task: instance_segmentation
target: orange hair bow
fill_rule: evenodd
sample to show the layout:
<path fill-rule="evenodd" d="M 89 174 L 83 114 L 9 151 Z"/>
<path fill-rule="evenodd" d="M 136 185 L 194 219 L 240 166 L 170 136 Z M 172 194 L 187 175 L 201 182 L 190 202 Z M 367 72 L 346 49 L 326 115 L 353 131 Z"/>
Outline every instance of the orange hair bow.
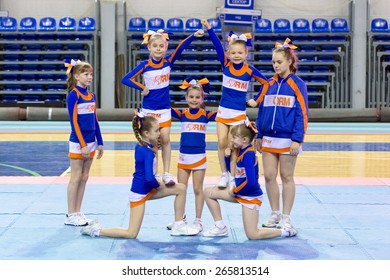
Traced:
<path fill-rule="evenodd" d="M 143 125 L 143 120 L 145 116 L 142 111 L 138 108 L 135 111 L 134 109 L 134 113 L 137 118 L 138 129 L 141 129 Z"/>
<path fill-rule="evenodd" d="M 247 127 L 250 129 L 256 134 L 258 133 L 258 130 L 256 128 L 248 118 L 248 116 L 245 121 L 246 128 Z"/>
<path fill-rule="evenodd" d="M 298 48 L 297 46 L 293 45 L 291 40 L 288 38 L 286 38 L 283 44 L 279 42 L 276 42 L 275 44 L 275 48 L 286 48 L 293 49 L 293 50 Z"/>
<path fill-rule="evenodd" d="M 143 39 L 142 44 L 148 44 L 150 37 L 155 34 L 159 34 L 165 37 L 166 40 L 169 40 L 169 35 L 166 33 L 165 33 L 163 29 L 159 29 L 158 31 L 157 29 L 157 32 L 150 30 L 146 33 L 143 34 Z"/>
<path fill-rule="evenodd" d="M 188 80 L 184 80 L 181 86 L 178 86 L 182 89 L 186 89 L 190 87 L 190 86 L 203 85 L 209 84 L 209 80 L 206 78 L 200 79 L 202 80 L 197 81 L 194 79 Z"/>
<path fill-rule="evenodd" d="M 64 62 L 65 67 L 67 68 L 66 73 L 67 74 L 71 73 L 72 72 L 72 68 L 76 65 L 82 62 L 79 60 L 75 61 L 77 60 L 71 59 L 65 59 Z"/>

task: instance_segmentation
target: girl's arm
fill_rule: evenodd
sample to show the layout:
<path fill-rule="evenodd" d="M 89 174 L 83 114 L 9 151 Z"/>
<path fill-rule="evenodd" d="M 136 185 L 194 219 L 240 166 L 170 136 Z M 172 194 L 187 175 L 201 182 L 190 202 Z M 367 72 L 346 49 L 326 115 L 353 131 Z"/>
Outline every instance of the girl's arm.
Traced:
<path fill-rule="evenodd" d="M 159 183 L 155 177 L 155 176 L 153 173 L 153 169 L 154 153 L 151 151 L 146 151 L 144 155 L 145 157 L 144 163 L 145 177 L 145 184 L 153 188 L 157 188 L 159 185 Z"/>
<path fill-rule="evenodd" d="M 306 132 L 308 124 L 308 104 L 307 89 L 306 85 L 302 81 L 302 85 L 297 86 L 290 78 L 288 82 L 290 86 L 293 85 L 293 90 L 295 87 L 295 94 L 297 106 L 296 105 L 295 123 L 291 140 L 295 142 L 302 143 L 304 139 L 304 136 Z"/>
<path fill-rule="evenodd" d="M 192 34 L 183 40 L 181 41 L 172 54 L 168 57 L 168 61 L 172 64 L 180 57 L 182 53 L 192 42 L 195 38 L 196 37 L 202 37 L 204 34 L 203 30 L 199 30 Z"/>
<path fill-rule="evenodd" d="M 143 61 L 132 70 L 129 72 L 123 77 L 121 83 L 129 87 L 137 89 L 142 91 L 146 88 L 145 87 L 144 85 L 140 83 L 135 81 L 135 78 L 143 73 L 145 65 L 147 64 L 147 61 Z"/>
<path fill-rule="evenodd" d="M 244 155 L 243 164 L 244 162 L 245 173 L 247 178 L 247 182 L 246 186 L 251 186 L 257 183 L 257 180 L 254 167 L 256 162 L 256 157 L 255 152 L 249 152 Z"/>
<path fill-rule="evenodd" d="M 260 90 L 258 94 L 255 97 L 253 101 L 257 102 L 256 103 L 256 105 L 260 103 L 264 97 L 264 96 L 268 90 L 269 86 L 269 84 L 267 78 L 258 70 L 254 67 L 250 65 L 250 69 L 252 69 L 252 77 L 261 84 Z M 249 102 L 252 104 L 248 104 L 252 107 L 255 107 L 253 102 Z"/>
<path fill-rule="evenodd" d="M 220 40 L 218 36 L 217 36 L 212 28 L 205 18 L 201 22 L 203 23 L 202 24 L 207 30 L 209 34 L 211 40 L 215 48 L 217 53 L 217 57 L 221 64 L 224 66 L 227 64 L 228 60 Z"/>
<path fill-rule="evenodd" d="M 217 111 L 206 111 L 207 115 L 208 122 L 209 121 L 215 121 L 216 115 L 217 115 Z"/>
<path fill-rule="evenodd" d="M 81 132 L 81 130 L 78 123 L 78 114 L 77 107 L 78 101 L 77 94 L 73 91 L 72 91 L 68 93 L 67 100 L 67 104 L 70 122 L 72 130 L 73 131 L 75 132 L 78 139 L 79 143 L 82 148 L 88 145 L 85 142 Z"/>
<path fill-rule="evenodd" d="M 181 119 L 182 114 L 181 110 L 174 108 L 171 107 L 171 115 L 172 117 L 177 119 Z"/>

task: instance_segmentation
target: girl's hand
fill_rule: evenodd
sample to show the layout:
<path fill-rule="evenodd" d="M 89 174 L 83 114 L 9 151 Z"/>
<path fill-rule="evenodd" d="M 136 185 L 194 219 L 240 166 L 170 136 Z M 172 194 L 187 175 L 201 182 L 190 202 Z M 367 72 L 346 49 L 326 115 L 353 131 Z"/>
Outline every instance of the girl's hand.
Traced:
<path fill-rule="evenodd" d="M 98 154 L 96 158 L 98 159 L 102 158 L 103 154 L 103 147 L 104 146 L 100 145 L 98 147 Z"/>
<path fill-rule="evenodd" d="M 251 99 L 247 101 L 247 103 L 250 107 L 255 108 L 257 105 L 256 101 L 253 99 Z"/>
<path fill-rule="evenodd" d="M 225 151 L 225 157 L 231 156 L 232 150 L 231 148 L 226 148 Z"/>
<path fill-rule="evenodd" d="M 209 29 L 211 29 L 211 27 L 207 20 L 206 19 L 202 19 L 201 22 L 204 27 L 204 28 Z"/>
<path fill-rule="evenodd" d="M 290 147 L 290 154 L 294 156 L 297 156 L 299 153 L 300 147 L 300 143 L 296 142 L 293 141 Z"/>
<path fill-rule="evenodd" d="M 201 29 L 197 30 L 194 34 L 194 36 L 200 38 L 198 37 L 203 37 L 204 35 L 204 31 Z"/>
<path fill-rule="evenodd" d="M 143 91 L 141 93 L 142 96 L 147 96 L 149 94 L 149 90 L 146 86 Z"/>
<path fill-rule="evenodd" d="M 256 138 L 255 141 L 255 149 L 260 153 L 262 153 L 262 138 Z"/>
<path fill-rule="evenodd" d="M 81 152 L 83 159 L 88 159 L 90 156 L 90 148 L 88 146 L 84 146 L 83 148 L 82 146 Z"/>

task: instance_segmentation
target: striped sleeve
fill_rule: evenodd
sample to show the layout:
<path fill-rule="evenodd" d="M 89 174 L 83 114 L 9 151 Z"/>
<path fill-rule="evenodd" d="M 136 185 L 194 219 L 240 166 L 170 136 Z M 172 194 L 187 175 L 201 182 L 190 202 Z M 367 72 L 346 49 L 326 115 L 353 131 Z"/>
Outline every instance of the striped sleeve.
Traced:
<path fill-rule="evenodd" d="M 211 40 L 216 50 L 218 59 L 223 66 L 224 66 L 228 63 L 228 59 L 226 55 L 220 40 L 212 28 L 207 30 L 209 31 L 208 32 Z"/>
<path fill-rule="evenodd" d="M 129 87 L 137 89 L 143 91 L 143 90 L 145 87 L 144 85 L 140 83 L 135 81 L 135 78 L 143 73 L 145 65 L 147 64 L 147 61 L 143 61 L 138 65 L 131 71 L 129 72 L 123 77 L 121 83 Z"/>
<path fill-rule="evenodd" d="M 182 53 L 185 49 L 187 47 L 191 44 L 195 37 L 194 34 L 192 34 L 180 42 L 179 44 L 167 60 L 172 64 L 180 57 Z"/>

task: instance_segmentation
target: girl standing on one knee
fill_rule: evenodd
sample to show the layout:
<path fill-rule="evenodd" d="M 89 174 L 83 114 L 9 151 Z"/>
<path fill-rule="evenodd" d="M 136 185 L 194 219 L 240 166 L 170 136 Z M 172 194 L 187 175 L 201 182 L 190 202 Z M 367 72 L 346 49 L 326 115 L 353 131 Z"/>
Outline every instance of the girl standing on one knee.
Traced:
<path fill-rule="evenodd" d="M 161 30 L 156 31 L 149 31 L 145 34 L 143 44 L 147 44 L 148 49 L 150 53 L 150 59 L 143 61 L 123 77 L 122 83 L 130 87 L 140 90 L 143 97 L 142 102 L 142 112 L 146 115 L 151 115 L 158 119 L 160 130 L 160 137 L 162 152 L 162 159 L 164 172 L 162 177 L 163 181 L 166 185 L 171 185 L 175 184 L 174 177 L 170 174 L 171 150 L 170 138 L 171 116 L 169 88 L 169 82 L 170 72 L 174 62 L 178 59 L 185 48 L 191 44 L 195 37 L 201 37 L 205 34 L 203 30 L 199 30 L 193 34 L 184 39 L 170 55 L 166 56 L 166 52 L 168 47 L 168 34 Z M 136 77 L 142 74 L 144 84 L 135 81 Z"/>
<path fill-rule="evenodd" d="M 80 212 L 86 185 L 93 160 L 96 150 L 98 150 L 97 159 L 101 158 L 103 154 L 103 141 L 96 112 L 96 98 L 94 94 L 88 90 L 93 78 L 93 68 L 89 63 L 80 61 L 70 60 L 65 60 L 65 66 L 68 68 L 66 74 L 68 75 L 67 86 L 68 95 L 66 99 L 71 127 L 71 132 L 69 142 L 69 154 L 71 171 L 71 175 L 67 191 L 67 197 L 68 211 L 65 222 L 66 225 L 81 226 L 87 225 L 91 220 L 86 218 L 84 214 Z"/>
<path fill-rule="evenodd" d="M 225 53 L 219 38 L 211 27 L 207 20 L 203 19 L 201 22 L 208 31 L 211 40 L 216 48 L 217 56 L 223 68 L 223 72 L 222 93 L 217 115 L 216 119 L 217 125 L 218 149 L 218 158 L 222 174 L 217 185 L 220 187 L 225 187 L 229 184 L 233 186 L 234 180 L 232 176 L 229 180 L 228 168 L 234 173 L 235 164 L 233 156 L 229 167 L 226 166 L 224 155 L 225 150 L 231 143 L 229 138 L 231 126 L 244 123 L 246 116 L 246 104 L 255 107 L 259 101 L 251 99 L 247 103 L 246 98 L 250 81 L 254 79 L 262 84 L 262 92 L 266 92 L 268 88 L 267 78 L 263 75 L 254 67 L 246 62 L 248 54 L 248 48 L 251 44 L 249 34 L 243 34 L 239 36 L 235 34 L 230 34 L 229 39 L 229 46 Z"/>
<path fill-rule="evenodd" d="M 222 189 L 217 187 L 210 187 L 205 190 L 205 200 L 215 222 L 215 226 L 202 234 L 207 237 L 224 236 L 228 235 L 228 229 L 222 218 L 221 209 L 219 202 L 221 200 L 241 204 L 242 212 L 243 225 L 247 238 L 251 240 L 273 238 L 282 236 L 289 237 L 296 235 L 295 229 L 285 228 L 280 229 L 268 228 L 258 228 L 259 216 L 259 212 L 262 202 L 262 197 L 263 193 L 258 182 L 258 163 L 255 149 L 251 144 L 256 134 L 255 124 L 247 120 L 245 124 L 235 126 L 231 129 L 233 148 L 232 152 L 229 148 L 225 151 L 228 162 L 231 153 L 236 153 L 235 187 Z"/>
<path fill-rule="evenodd" d="M 216 111 L 208 111 L 204 109 L 204 92 L 208 93 L 209 81 L 205 78 L 197 81 L 188 76 L 180 87 L 182 89 L 187 89 L 186 100 L 188 108 L 183 110 L 172 108 L 172 117 L 180 120 L 181 124 L 181 129 L 180 150 L 178 162 L 178 182 L 188 186 L 188 181 L 191 174 L 193 179 L 193 186 L 195 197 L 195 219 L 192 226 L 196 228 L 200 231 L 204 230 L 201 219 L 204 203 L 203 188 L 203 184 L 207 166 L 206 151 L 206 139 L 207 122 L 215 120 Z M 169 230 L 171 225 L 167 225 Z"/>
<path fill-rule="evenodd" d="M 308 97 L 306 84 L 295 74 L 297 69 L 297 57 L 294 51 L 297 47 L 287 38 L 284 43 L 276 43 L 275 47 L 272 54 L 272 63 L 276 74 L 269 81 L 270 87 L 266 93 L 259 93 L 260 102 L 257 120 L 257 125 L 259 129 L 256 142 L 258 151 L 262 153 L 262 157 L 266 189 L 272 212 L 269 219 L 262 225 L 265 227 L 284 227 L 293 228 L 290 216 L 295 197 L 295 190 L 294 173 L 297 157 L 302 151 L 302 145 L 308 125 Z M 279 186 L 277 180 L 278 170 L 282 181 L 282 212 L 280 206 L 280 195 Z"/>
<path fill-rule="evenodd" d="M 96 236 L 101 236 L 121 238 L 136 238 L 140 230 L 145 211 L 145 205 L 147 200 L 159 199 L 168 196 L 174 195 L 175 199 L 174 203 L 175 221 L 172 228 L 171 235 L 177 236 L 180 235 L 196 235 L 199 231 L 189 226 L 183 220 L 186 198 L 186 188 L 184 184 L 178 183 L 168 187 L 163 183 L 158 181 L 159 179 L 156 173 L 157 160 L 155 154 L 157 152 L 155 148 L 158 143 L 158 139 L 160 135 L 159 124 L 157 120 L 151 116 L 145 116 L 141 113 L 136 113 L 133 119 L 133 130 L 138 142 L 135 148 L 135 170 L 133 177 L 130 193 L 130 216 L 128 228 L 101 228 L 100 224 L 96 222 L 81 229 L 81 233 L 85 235 Z"/>

